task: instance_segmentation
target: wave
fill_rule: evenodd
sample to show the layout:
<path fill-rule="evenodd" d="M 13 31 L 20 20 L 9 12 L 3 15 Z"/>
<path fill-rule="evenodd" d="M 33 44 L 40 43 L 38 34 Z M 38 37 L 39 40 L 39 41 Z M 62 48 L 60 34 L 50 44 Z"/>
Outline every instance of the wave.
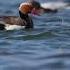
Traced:
<path fill-rule="evenodd" d="M 46 3 L 41 3 L 41 6 L 44 8 L 57 9 L 63 9 L 67 8 L 70 9 L 70 7 L 69 3 L 59 2 L 48 2 Z"/>
<path fill-rule="evenodd" d="M 6 39 L 10 39 L 13 40 L 11 39 L 16 40 L 39 40 L 43 39 L 52 38 L 56 36 L 57 35 L 53 34 L 50 30 L 49 32 L 46 32 L 34 34 L 24 35 L 20 35 L 14 36 L 16 35 L 8 37 L 4 38 Z"/>

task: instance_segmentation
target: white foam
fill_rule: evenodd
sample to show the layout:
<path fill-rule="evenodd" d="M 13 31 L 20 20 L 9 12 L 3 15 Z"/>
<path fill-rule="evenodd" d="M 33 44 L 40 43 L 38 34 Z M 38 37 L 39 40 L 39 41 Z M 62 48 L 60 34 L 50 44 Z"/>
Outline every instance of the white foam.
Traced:
<path fill-rule="evenodd" d="M 68 4 L 69 3 L 59 2 L 49 2 L 47 3 L 41 3 L 41 6 L 44 8 L 57 9 L 65 8 Z"/>
<path fill-rule="evenodd" d="M 65 8 L 68 9 L 70 9 L 70 7 Z"/>

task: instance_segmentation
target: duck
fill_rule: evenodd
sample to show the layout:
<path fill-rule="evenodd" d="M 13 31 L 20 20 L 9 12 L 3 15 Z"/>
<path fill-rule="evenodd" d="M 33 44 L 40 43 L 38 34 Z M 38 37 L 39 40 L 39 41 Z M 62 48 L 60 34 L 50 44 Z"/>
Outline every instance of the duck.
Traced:
<path fill-rule="evenodd" d="M 35 10 L 33 11 L 36 11 L 38 13 L 37 9 L 38 11 L 40 7 L 38 2 L 34 1 L 31 2 L 29 3 L 30 2 L 22 3 L 20 4 L 19 8 L 18 12 L 19 10 L 19 16 L 0 16 L 0 30 L 8 30 L 21 29 L 26 28 L 24 29 L 29 29 L 33 28 L 34 24 L 33 26 L 33 22 L 31 16 L 28 15 L 33 13 L 31 13 L 34 8 Z M 34 6 L 34 7 L 33 8 L 33 6 Z M 37 13 L 37 15 L 38 15 L 38 14 Z"/>
<path fill-rule="evenodd" d="M 0 30 L 13 30 L 17 29 L 15 30 L 26 28 L 26 24 L 27 24 L 25 20 L 23 20 L 18 16 L 0 16 Z"/>
<path fill-rule="evenodd" d="M 35 9 L 33 10 L 37 13 L 39 13 L 39 10 L 40 6 L 39 2 L 35 1 L 31 1 L 29 2 L 24 2 L 20 4 L 18 8 L 19 14 L 19 16 L 0 16 L 0 30 L 10 30 L 19 29 L 26 28 L 24 29 L 29 29 L 33 28 L 34 25 L 33 24 L 32 18 L 28 15 L 31 14 L 32 10 Z M 35 14 L 37 15 L 39 14 Z"/>
<path fill-rule="evenodd" d="M 55 10 L 53 10 L 49 8 L 45 8 L 41 7 L 39 2 L 35 1 L 31 1 L 33 2 L 29 2 L 21 3 L 19 7 L 19 15 L 21 16 L 0 16 L 0 30 L 11 30 L 18 29 L 16 30 L 20 29 L 24 29 L 23 28 L 27 29 L 31 28 L 29 29 L 33 28 L 34 25 L 33 24 L 32 18 L 28 15 L 29 13 L 34 14 L 40 16 L 38 15 L 42 12 L 46 13 L 44 12 L 48 13 L 49 12 L 57 12 L 56 8 Z"/>

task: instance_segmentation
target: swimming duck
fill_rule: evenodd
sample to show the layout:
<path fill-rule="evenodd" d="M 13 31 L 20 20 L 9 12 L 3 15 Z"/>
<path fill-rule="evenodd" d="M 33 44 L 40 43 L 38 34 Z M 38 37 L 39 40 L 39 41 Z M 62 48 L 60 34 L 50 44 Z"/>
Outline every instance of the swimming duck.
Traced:
<path fill-rule="evenodd" d="M 0 30 L 6 30 L 4 29 L 8 30 L 19 29 L 26 28 L 24 29 L 33 28 L 33 22 L 31 18 L 28 14 L 31 13 L 37 15 L 38 15 L 42 12 L 40 11 L 47 12 L 55 12 L 53 10 L 49 9 L 42 8 L 39 2 L 32 0 L 33 1 L 22 3 L 20 4 L 19 9 L 19 15 L 21 16 L 0 16 Z M 56 10 L 55 9 L 55 11 L 56 11 Z"/>
<path fill-rule="evenodd" d="M 4 30 L 4 29 L 8 30 L 19 29 L 24 28 L 28 29 L 29 28 L 33 28 L 33 22 L 30 16 L 29 17 L 29 13 L 31 13 L 33 9 L 35 9 L 37 13 L 40 13 L 36 10 L 39 10 L 40 6 L 40 4 L 36 1 L 33 1 L 29 2 L 21 3 L 19 7 L 19 16 L 0 16 L 0 30 Z"/>
<path fill-rule="evenodd" d="M 0 30 L 9 30 L 20 29 L 25 28 L 26 24 L 26 21 L 21 19 L 19 16 L 0 16 Z"/>

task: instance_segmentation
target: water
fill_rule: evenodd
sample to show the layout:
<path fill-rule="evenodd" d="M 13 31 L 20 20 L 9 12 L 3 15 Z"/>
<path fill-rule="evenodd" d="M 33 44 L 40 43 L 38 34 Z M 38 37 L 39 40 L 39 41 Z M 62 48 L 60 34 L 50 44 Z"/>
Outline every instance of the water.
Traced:
<path fill-rule="evenodd" d="M 34 29 L 32 30 L 26 30 L 24 29 L 20 30 L 4 31 L 0 31 L 0 70 L 70 70 L 70 9 L 68 8 L 64 8 L 66 9 L 61 10 L 57 13 L 51 14 L 53 13 L 49 14 L 44 14 L 40 16 L 32 16 L 34 23 Z M 24 0 L 9 0 L 3 1 L 5 0 L 0 0 L 0 15 L 18 15 L 17 9 L 18 10 L 19 3 L 20 3 Z M 39 1 L 43 2 L 41 0 Z"/>

